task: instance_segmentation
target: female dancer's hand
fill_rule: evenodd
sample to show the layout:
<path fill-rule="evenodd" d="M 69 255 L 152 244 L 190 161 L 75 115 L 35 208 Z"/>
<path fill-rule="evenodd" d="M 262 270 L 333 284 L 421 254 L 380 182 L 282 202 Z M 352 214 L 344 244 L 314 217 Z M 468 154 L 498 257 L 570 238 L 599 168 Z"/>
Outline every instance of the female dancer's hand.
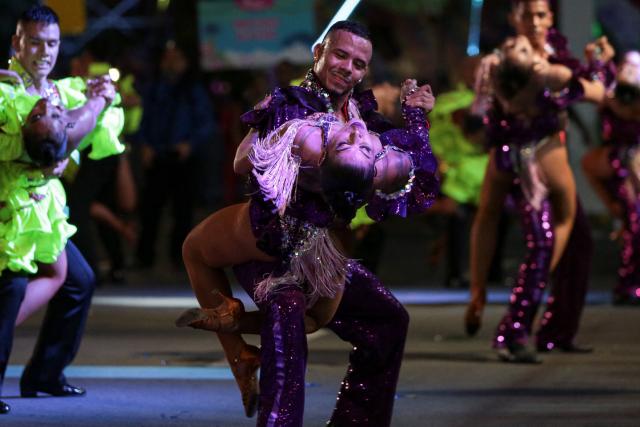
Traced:
<path fill-rule="evenodd" d="M 49 167 L 42 170 L 44 176 L 48 178 L 57 177 L 61 177 L 69 161 L 68 157 L 61 160 Z"/>
<path fill-rule="evenodd" d="M 6 83 L 14 84 L 23 85 L 23 81 L 19 74 L 14 71 L 10 70 L 0 70 L 0 82 L 8 82 Z"/>

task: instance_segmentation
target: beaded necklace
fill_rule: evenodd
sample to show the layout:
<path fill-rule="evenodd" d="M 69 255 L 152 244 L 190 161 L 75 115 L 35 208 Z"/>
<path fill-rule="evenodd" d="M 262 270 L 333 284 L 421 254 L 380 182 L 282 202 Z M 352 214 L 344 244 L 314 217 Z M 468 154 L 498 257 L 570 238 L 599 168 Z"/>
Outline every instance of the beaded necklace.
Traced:
<path fill-rule="evenodd" d="M 325 105 L 326 111 L 329 113 L 335 113 L 331 100 L 331 96 L 327 90 L 321 85 L 312 69 L 309 69 L 306 74 L 305 77 L 300 86 L 314 93 L 320 97 Z M 342 111 L 344 116 L 348 121 L 353 118 L 351 112 L 348 107 L 351 94 L 350 94 L 346 102 L 344 103 Z"/>
<path fill-rule="evenodd" d="M 409 155 L 410 167 L 406 184 L 400 189 L 392 193 L 386 193 L 379 189 L 375 189 L 375 195 L 385 200 L 393 200 L 404 197 L 407 194 L 411 192 L 416 177 L 415 174 L 415 166 L 412 158 Z M 391 145 L 386 145 L 383 150 L 375 155 L 374 164 L 386 156 L 390 150 L 402 153 L 406 153 L 405 151 L 398 147 Z"/>

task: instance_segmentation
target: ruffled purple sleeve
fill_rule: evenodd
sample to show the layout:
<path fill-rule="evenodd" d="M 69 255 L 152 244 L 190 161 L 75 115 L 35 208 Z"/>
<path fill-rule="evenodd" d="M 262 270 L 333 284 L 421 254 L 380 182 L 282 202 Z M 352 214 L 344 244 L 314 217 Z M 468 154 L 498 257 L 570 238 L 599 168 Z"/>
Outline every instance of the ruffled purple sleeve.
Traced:
<path fill-rule="evenodd" d="M 548 59 L 551 63 L 564 65 L 570 69 L 577 76 L 590 80 L 597 80 L 602 81 L 605 86 L 612 84 L 616 74 L 615 65 L 613 61 L 609 61 L 605 62 L 597 60 L 584 65 L 578 59 L 573 56 L 568 47 L 568 43 L 567 38 L 555 29 L 551 29 L 547 37 L 547 42 L 551 45 L 554 50 L 554 54 Z"/>
<path fill-rule="evenodd" d="M 439 182 L 436 175 L 437 163 L 429 142 L 429 128 L 425 116 L 424 111 L 418 108 L 410 108 L 403 105 L 403 114 L 407 126 L 406 129 L 394 129 L 381 134 L 380 138 L 385 150 L 394 149 L 405 152 L 410 156 L 412 163 L 412 169 L 406 185 L 401 189 L 391 195 L 387 195 L 376 192 L 369 202 L 366 208 L 367 213 L 373 220 L 380 221 L 390 215 L 405 217 L 410 214 L 422 213 L 431 206 L 439 191 Z"/>
<path fill-rule="evenodd" d="M 270 101 L 263 106 L 261 102 L 254 108 L 241 116 L 241 121 L 245 124 L 259 131 L 260 137 L 264 137 L 267 133 L 279 127 L 289 120 L 303 118 L 315 112 L 321 112 L 327 110 L 321 99 L 313 93 L 303 88 L 294 86 L 284 88 L 276 88 L 271 95 Z"/>

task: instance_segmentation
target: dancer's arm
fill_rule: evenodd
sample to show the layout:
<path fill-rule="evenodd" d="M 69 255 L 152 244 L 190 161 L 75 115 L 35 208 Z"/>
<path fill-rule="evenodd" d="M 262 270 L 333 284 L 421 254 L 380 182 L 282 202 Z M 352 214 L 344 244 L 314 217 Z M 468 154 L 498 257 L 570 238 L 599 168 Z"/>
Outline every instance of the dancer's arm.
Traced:
<path fill-rule="evenodd" d="M 251 163 L 249 160 L 249 154 L 251 150 L 253 145 L 258 137 L 258 133 L 255 129 L 251 129 L 243 139 L 236 151 L 234 162 L 234 173 L 241 175 L 246 175 L 251 171 L 252 167 Z"/>
<path fill-rule="evenodd" d="M 24 86 L 23 81 L 19 74 L 12 70 L 0 69 L 0 82 L 4 82 L 12 84 L 16 84 L 20 86 Z"/>
<path fill-rule="evenodd" d="M 87 101 L 81 106 L 69 111 L 69 116 L 73 126 L 68 129 L 67 132 L 69 138 L 68 151 L 68 155 L 77 148 L 81 140 L 90 132 L 95 128 L 98 117 L 103 110 L 112 102 L 116 95 L 115 88 L 112 82 L 105 79 L 102 79 L 92 84 L 87 93 Z"/>

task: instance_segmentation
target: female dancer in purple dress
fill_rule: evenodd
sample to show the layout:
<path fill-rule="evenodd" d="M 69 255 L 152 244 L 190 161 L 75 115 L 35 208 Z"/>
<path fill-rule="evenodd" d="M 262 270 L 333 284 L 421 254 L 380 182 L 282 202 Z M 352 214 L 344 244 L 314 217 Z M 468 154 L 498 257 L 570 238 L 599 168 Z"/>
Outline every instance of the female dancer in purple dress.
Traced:
<path fill-rule="evenodd" d="M 620 265 L 618 271 L 618 283 L 614 290 L 614 304 L 640 304 L 640 52 L 634 51 L 626 54 L 617 74 L 615 85 L 610 89 L 601 112 L 602 124 L 602 136 L 606 144 L 592 150 L 583 157 L 583 168 L 590 182 L 613 216 L 622 220 L 623 226 L 621 232 L 622 246 L 620 254 Z"/>
<path fill-rule="evenodd" d="M 511 20 L 520 35 L 504 44 L 501 55 L 491 55 L 480 68 L 478 91 L 488 96 L 484 106 L 489 141 L 493 146 L 482 193 L 480 206 L 472 228 L 471 245 L 471 300 L 465 318 L 468 332 L 473 333 L 478 330 L 486 298 L 486 279 L 495 244 L 496 222 L 507 195 L 510 191 L 520 209 L 528 253 L 519 270 L 507 313 L 499 324 L 493 344 L 502 360 L 529 363 L 538 362 L 537 356 L 526 348 L 536 312 L 542 298 L 551 271 L 555 270 L 553 288 L 537 339 L 538 351 L 548 351 L 557 347 L 569 352 L 580 350 L 573 343 L 586 292 L 588 265 L 583 259 L 590 256 L 590 237 L 576 195 L 574 178 L 569 165 L 565 143 L 565 108 L 571 103 L 581 99 L 599 101 L 605 92 L 602 84 L 585 79 L 598 71 L 598 67 L 586 70 L 569 55 L 564 38 L 551 29 L 554 17 L 546 0 L 514 1 Z"/>
<path fill-rule="evenodd" d="M 359 202 L 347 194 L 329 201 L 319 194 L 299 188 L 284 213 L 290 220 L 282 221 L 273 202 L 257 192 L 248 207 L 251 226 L 259 249 L 277 259 L 271 263 L 265 260 L 234 266 L 234 273 L 250 295 L 255 295 L 256 285 L 266 277 L 287 279 L 275 284 L 277 291 L 269 292 L 257 303 L 263 315 L 261 361 L 259 425 L 301 425 L 304 406 L 304 376 L 307 352 L 304 320 L 307 304 L 307 280 L 302 286 L 289 275 L 291 256 L 296 257 L 294 248 L 308 237 L 334 225 L 339 212 L 351 212 Z M 408 323 L 407 313 L 401 305 L 375 277 L 356 262 L 349 260 L 344 267 L 345 286 L 337 310 L 327 327 L 354 345 L 346 378 L 343 383 L 331 422 L 335 425 L 389 425 Z M 338 22 L 329 32 L 323 43 L 314 48 L 314 66 L 301 86 L 279 89 L 259 108 L 245 115 L 243 120 L 255 129 L 248 137 L 264 136 L 289 120 L 306 117 L 316 112 L 331 112 L 343 122 L 360 117 L 365 120 L 368 129 L 381 133 L 390 130 L 392 126 L 375 112 L 375 101 L 369 92 L 352 97 L 352 88 L 365 75 L 371 56 L 371 45 L 367 33 L 358 25 L 348 22 Z M 370 214 L 379 220 L 390 214 L 404 215 L 424 210 L 429 206 L 436 192 L 435 161 L 428 146 L 428 127 L 422 109 L 406 110 L 410 131 L 396 130 L 381 135 L 382 144 L 387 147 L 378 158 L 379 163 L 398 162 L 404 173 L 398 175 L 404 182 L 392 193 L 376 192 L 368 205 Z M 433 98 L 424 85 L 406 99 L 427 110 L 433 106 Z M 197 294 L 203 308 L 216 306 L 211 296 Z M 293 244 L 283 253 L 283 239 Z M 202 253 L 193 255 L 202 258 Z"/>

